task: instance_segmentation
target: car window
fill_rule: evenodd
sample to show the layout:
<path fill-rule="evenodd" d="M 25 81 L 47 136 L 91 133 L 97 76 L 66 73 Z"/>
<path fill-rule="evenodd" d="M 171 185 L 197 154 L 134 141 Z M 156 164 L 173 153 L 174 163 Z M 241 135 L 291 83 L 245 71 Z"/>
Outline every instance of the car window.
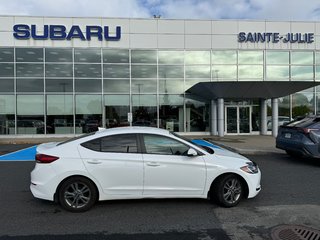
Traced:
<path fill-rule="evenodd" d="M 301 118 L 297 118 L 299 119 L 293 121 L 286 125 L 287 126 L 291 127 L 295 127 L 304 128 L 309 127 L 314 124 L 319 122 L 320 120 L 320 118 L 308 117 L 302 119 Z"/>
<path fill-rule="evenodd" d="M 143 135 L 144 144 L 146 149 L 146 153 L 151 154 L 173 155 L 185 155 L 188 150 L 189 148 L 190 147 L 174 139 L 169 138 L 164 136 L 154 135 Z"/>
<path fill-rule="evenodd" d="M 118 134 L 120 135 L 115 135 L 99 138 L 80 144 L 84 147 L 95 151 L 106 152 L 127 153 L 137 153 L 138 151 L 137 142 L 137 138 L 136 134 Z"/>

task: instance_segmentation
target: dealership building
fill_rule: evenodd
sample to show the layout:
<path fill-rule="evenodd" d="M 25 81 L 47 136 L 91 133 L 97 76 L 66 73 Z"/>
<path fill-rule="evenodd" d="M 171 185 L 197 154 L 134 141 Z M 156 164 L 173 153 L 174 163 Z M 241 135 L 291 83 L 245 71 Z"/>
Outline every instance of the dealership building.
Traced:
<path fill-rule="evenodd" d="M 149 126 L 161 128 L 185 134 L 209 134 L 223 136 L 227 134 L 272 134 L 276 137 L 278 126 L 299 116 L 309 114 L 317 114 L 320 110 L 320 90 L 317 86 L 320 82 L 320 22 L 267 21 L 239 20 L 173 20 L 157 18 L 145 19 L 105 18 L 72 18 L 0 16 L 0 137 L 72 135 L 94 131 L 98 126 L 108 128 L 122 126 Z"/>

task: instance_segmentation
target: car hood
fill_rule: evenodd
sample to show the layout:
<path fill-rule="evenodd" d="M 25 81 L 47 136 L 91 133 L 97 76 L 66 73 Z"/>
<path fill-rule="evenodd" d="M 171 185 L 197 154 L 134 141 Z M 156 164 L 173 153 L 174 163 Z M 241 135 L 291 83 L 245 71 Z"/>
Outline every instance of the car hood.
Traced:
<path fill-rule="evenodd" d="M 243 156 L 239 154 L 226 149 L 222 147 L 216 145 L 210 142 L 200 139 L 195 139 L 191 141 L 197 145 L 209 147 L 214 150 L 214 154 L 217 156 L 229 157 L 241 159 L 246 161 L 250 160 Z"/>

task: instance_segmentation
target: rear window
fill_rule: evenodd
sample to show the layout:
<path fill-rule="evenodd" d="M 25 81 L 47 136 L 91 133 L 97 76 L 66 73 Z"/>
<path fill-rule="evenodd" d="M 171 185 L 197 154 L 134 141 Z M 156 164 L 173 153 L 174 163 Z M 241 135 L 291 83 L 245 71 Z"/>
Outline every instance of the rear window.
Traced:
<path fill-rule="evenodd" d="M 79 139 L 92 135 L 93 135 L 97 132 L 92 132 L 90 133 L 81 135 L 67 140 L 59 143 L 58 142 L 57 146 L 62 145 L 67 143 L 72 142 Z"/>
<path fill-rule="evenodd" d="M 286 126 L 291 127 L 307 128 L 310 127 L 320 128 L 320 118 L 316 117 L 306 117 L 306 118 L 295 120 L 286 125 Z"/>
<path fill-rule="evenodd" d="M 137 138 L 136 134 L 121 134 L 117 135 L 113 135 L 91 140 L 90 141 L 80 144 L 84 147 L 94 151 L 105 152 L 126 153 L 137 153 L 138 151 Z"/>

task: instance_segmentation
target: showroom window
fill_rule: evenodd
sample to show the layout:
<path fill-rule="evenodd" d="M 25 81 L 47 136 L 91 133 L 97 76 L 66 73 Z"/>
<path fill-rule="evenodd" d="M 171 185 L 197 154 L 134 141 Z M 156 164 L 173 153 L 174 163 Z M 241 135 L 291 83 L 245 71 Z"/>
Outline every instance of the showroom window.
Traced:
<path fill-rule="evenodd" d="M 106 128 L 119 127 L 124 126 L 128 126 L 129 124 L 128 119 L 128 115 L 127 115 L 130 111 L 130 106 L 129 95 L 105 95 L 104 98 L 105 110 L 106 124 Z"/>
<path fill-rule="evenodd" d="M 45 134 L 44 111 L 44 95 L 18 95 L 17 98 L 17 134 Z"/>
<path fill-rule="evenodd" d="M 289 52 L 287 51 L 266 51 L 266 80 L 277 81 L 289 81 L 290 77 L 289 70 Z"/>
<path fill-rule="evenodd" d="M 15 96 L 13 95 L 0 95 L 0 135 L 16 134 L 15 133 Z"/>
<path fill-rule="evenodd" d="M 77 134 L 93 132 L 98 130 L 99 129 L 97 128 L 102 126 L 102 114 L 101 95 L 76 95 L 76 100 L 75 104 L 76 108 L 75 125 L 75 133 Z"/>
<path fill-rule="evenodd" d="M 73 113 L 73 95 L 46 95 L 47 100 L 46 103 L 47 103 L 46 108 L 46 130 L 47 134 L 74 134 Z"/>

